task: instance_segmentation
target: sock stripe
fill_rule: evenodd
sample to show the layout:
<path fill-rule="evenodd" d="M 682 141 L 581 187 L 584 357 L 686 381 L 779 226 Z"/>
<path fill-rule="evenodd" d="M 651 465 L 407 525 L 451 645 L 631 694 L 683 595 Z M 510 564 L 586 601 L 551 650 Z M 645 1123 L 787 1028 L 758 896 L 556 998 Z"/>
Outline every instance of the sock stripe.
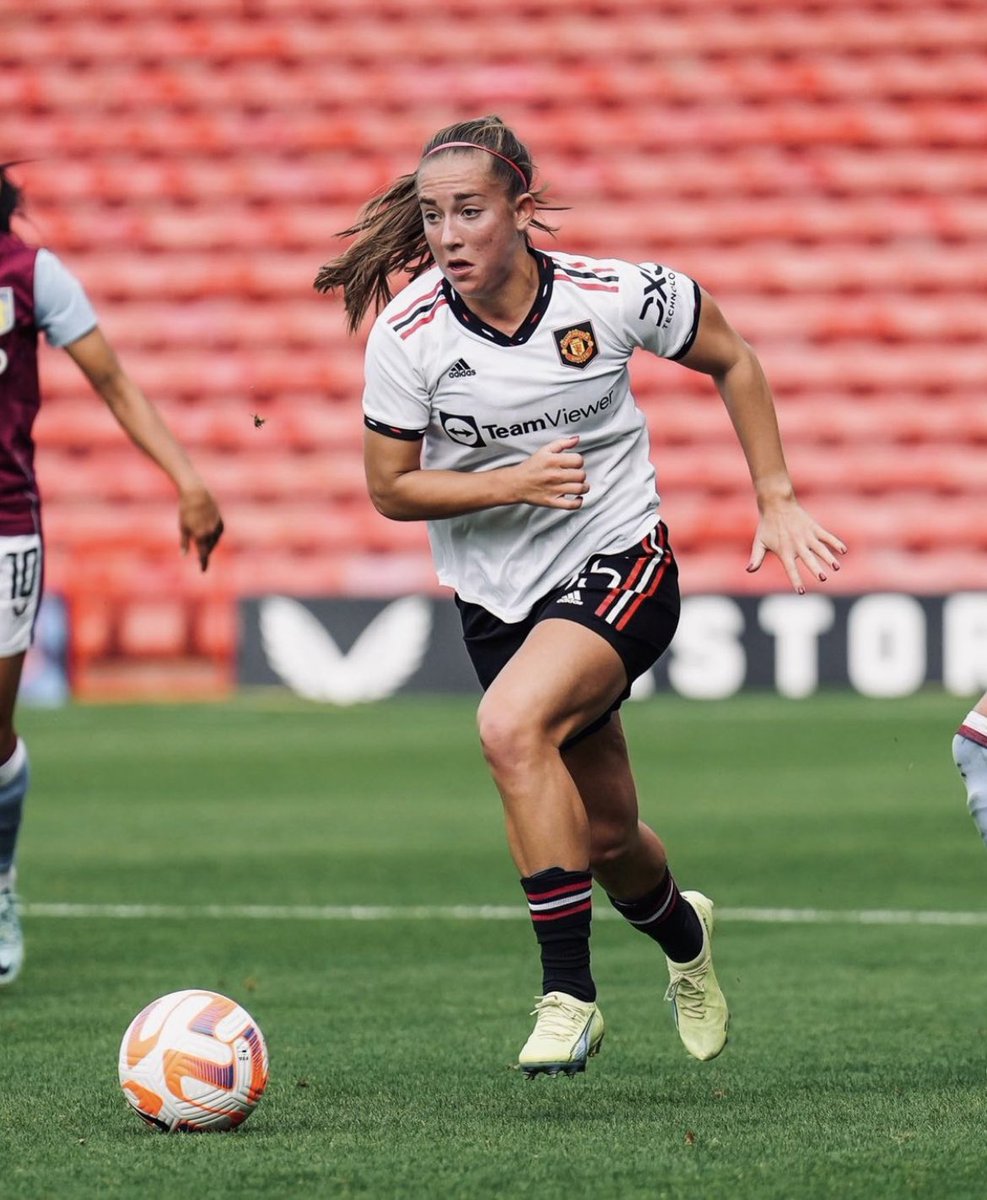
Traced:
<path fill-rule="evenodd" d="M 982 746 L 987 747 L 987 735 L 972 727 L 964 723 L 965 724 L 961 724 L 957 732 L 961 736 Z"/>
<path fill-rule="evenodd" d="M 654 890 L 635 900 L 624 901 L 610 898 L 613 905 L 632 924 L 642 926 L 661 918 L 672 911 L 677 894 L 677 890 L 670 872 L 666 872 L 662 880 Z"/>
<path fill-rule="evenodd" d="M 658 909 L 649 915 L 643 918 L 634 918 L 629 916 L 625 913 L 625 918 L 632 924 L 638 926 L 644 926 L 654 921 L 662 918 L 669 913 L 674 906 L 676 899 L 675 893 L 668 895 L 668 896 Z"/>
<path fill-rule="evenodd" d="M 526 893 L 529 902 L 537 902 L 546 901 L 556 897 L 579 891 L 583 891 L 588 886 L 585 881 L 581 880 L 544 892 L 535 893 L 535 892 Z"/>
<path fill-rule="evenodd" d="M 590 910 L 592 906 L 591 900 L 587 899 L 584 903 L 555 912 L 537 912 L 532 910 L 530 914 L 532 921 L 539 922 L 557 920 L 575 915 Z"/>

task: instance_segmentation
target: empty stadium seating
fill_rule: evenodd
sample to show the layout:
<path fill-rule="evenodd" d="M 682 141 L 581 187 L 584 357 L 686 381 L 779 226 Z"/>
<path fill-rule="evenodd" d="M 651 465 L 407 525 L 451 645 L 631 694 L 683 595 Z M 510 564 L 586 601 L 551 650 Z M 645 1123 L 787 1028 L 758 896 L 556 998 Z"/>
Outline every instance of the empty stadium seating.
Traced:
<path fill-rule="evenodd" d="M 758 350 L 773 384 L 795 483 L 814 514 L 852 545 L 835 589 L 935 591 L 985 587 L 987 459 L 987 155 L 987 29 L 982 0 L 792 0 L 711 0 L 702 6 L 641 0 L 508 0 L 494 10 L 477 0 L 182 0 L 163 7 L 146 0 L 38 0 L 5 13 L 0 52 L 0 105 L 9 115 L 2 157 L 35 160 L 19 169 L 31 201 L 24 236 L 53 246 L 85 281 L 106 329 L 132 372 L 186 442 L 223 503 L 229 531 L 206 577 L 177 555 L 174 502 L 169 483 L 131 448 L 63 354 L 44 353 L 45 406 L 37 428 L 49 543 L 48 584 L 71 598 L 77 683 L 92 694 L 135 687 L 134 661 L 155 689 L 218 689 L 230 684 L 237 596 L 264 592 L 382 594 L 435 587 L 423 529 L 380 519 L 366 500 L 361 461 L 362 336 L 347 337 L 340 302 L 313 293 L 312 277 L 364 199 L 415 163 L 420 145 L 436 127 L 463 116 L 498 110 L 528 141 L 553 194 L 570 209 L 555 214 L 560 248 L 668 262 L 699 279 Z M 742 453 L 710 380 L 643 357 L 633 366 L 686 591 L 754 591 L 787 585 L 776 566 L 743 572 L 756 515 Z"/>

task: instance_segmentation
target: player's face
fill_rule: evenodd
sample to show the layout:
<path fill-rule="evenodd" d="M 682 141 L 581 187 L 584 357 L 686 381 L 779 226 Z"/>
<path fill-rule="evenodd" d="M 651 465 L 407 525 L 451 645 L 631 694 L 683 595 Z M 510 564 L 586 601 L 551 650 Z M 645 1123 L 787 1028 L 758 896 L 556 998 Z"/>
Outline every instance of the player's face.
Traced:
<path fill-rule="evenodd" d="M 525 233 L 535 207 L 529 193 L 511 201 L 501 180 L 492 172 L 488 155 L 481 151 L 445 154 L 420 166 L 418 177 L 418 192 L 426 238 L 430 251 L 444 276 L 465 300 L 493 301 L 527 263 Z"/>

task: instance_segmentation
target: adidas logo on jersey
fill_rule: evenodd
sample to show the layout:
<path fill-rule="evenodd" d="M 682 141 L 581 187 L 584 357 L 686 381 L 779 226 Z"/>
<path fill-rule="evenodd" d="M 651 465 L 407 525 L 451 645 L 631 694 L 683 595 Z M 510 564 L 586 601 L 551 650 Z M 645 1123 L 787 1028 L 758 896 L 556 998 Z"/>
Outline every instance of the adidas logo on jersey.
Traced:
<path fill-rule="evenodd" d="M 560 604 L 565 604 L 582 605 L 582 599 L 579 590 L 574 590 L 561 597 L 557 602 Z"/>
<path fill-rule="evenodd" d="M 460 358 L 449 370 L 447 374 L 449 378 L 454 379 L 477 375 L 476 371 L 470 367 L 464 358 Z"/>

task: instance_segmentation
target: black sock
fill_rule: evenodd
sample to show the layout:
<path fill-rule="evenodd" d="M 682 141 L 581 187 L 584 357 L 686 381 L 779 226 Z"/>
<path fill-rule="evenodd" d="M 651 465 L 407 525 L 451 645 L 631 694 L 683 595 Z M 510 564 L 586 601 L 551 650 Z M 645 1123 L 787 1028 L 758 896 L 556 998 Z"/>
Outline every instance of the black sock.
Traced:
<path fill-rule="evenodd" d="M 630 923 L 659 943 L 666 956 L 676 962 L 688 962 L 698 957 L 703 947 L 703 927 L 699 916 L 688 901 L 683 900 L 670 872 L 667 868 L 657 887 L 636 900 L 624 901 L 609 897 L 612 904 Z"/>
<path fill-rule="evenodd" d="M 596 988 L 591 974 L 589 941 L 592 912 L 592 877 L 589 872 L 567 871 L 556 866 L 521 879 L 527 899 L 536 937 L 540 948 L 543 974 L 543 994 L 558 991 L 590 1003 L 596 999 Z"/>

